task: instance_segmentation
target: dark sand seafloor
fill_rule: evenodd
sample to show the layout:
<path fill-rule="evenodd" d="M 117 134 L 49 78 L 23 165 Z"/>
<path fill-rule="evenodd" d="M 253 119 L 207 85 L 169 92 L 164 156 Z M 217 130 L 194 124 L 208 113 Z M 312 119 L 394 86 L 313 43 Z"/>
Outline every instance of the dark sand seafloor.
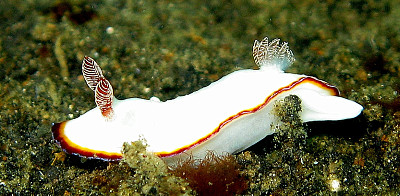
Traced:
<path fill-rule="evenodd" d="M 51 128 L 52 123 L 76 118 L 95 106 L 93 92 L 87 87 L 81 73 L 81 61 L 85 55 L 93 57 L 101 66 L 105 75 L 113 85 L 115 95 L 120 99 L 135 97 L 150 99 L 154 95 L 163 101 L 193 92 L 236 70 L 256 68 L 251 51 L 254 40 L 259 40 L 267 36 L 288 42 L 297 60 L 286 72 L 314 76 L 337 86 L 343 97 L 353 100 L 364 106 L 364 110 L 358 118 L 343 121 L 311 123 L 303 124 L 296 118 L 296 111 L 292 111 L 286 106 L 297 102 L 282 103 L 282 107 L 277 112 L 285 123 L 278 128 L 277 133 L 244 152 L 235 156 L 241 166 L 240 171 L 247 180 L 247 189 L 240 193 L 244 195 L 335 195 L 400 195 L 400 82 L 400 1 L 392 1 L 211 1 L 204 3 L 197 1 L 18 1 L 0 1 L 0 123 L 0 195 L 163 195 L 196 194 L 184 179 L 176 177 L 150 160 L 144 160 L 140 163 L 130 160 L 120 164 L 89 160 L 66 154 L 52 141 Z"/>

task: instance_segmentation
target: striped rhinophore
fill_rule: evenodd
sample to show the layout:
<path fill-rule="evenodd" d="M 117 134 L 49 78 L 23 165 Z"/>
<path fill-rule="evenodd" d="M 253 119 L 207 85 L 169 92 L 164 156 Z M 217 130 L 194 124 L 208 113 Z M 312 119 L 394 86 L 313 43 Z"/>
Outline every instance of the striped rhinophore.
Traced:
<path fill-rule="evenodd" d="M 98 64 L 90 57 L 85 56 L 82 65 L 82 73 L 85 80 L 88 86 L 94 91 L 96 90 L 96 87 L 101 77 L 104 77 L 102 73 L 102 71 Z"/>
<path fill-rule="evenodd" d="M 82 70 L 83 76 L 87 84 L 95 93 L 95 100 L 96 104 L 100 109 L 103 116 L 107 118 L 111 118 L 113 113 L 112 107 L 113 91 L 112 87 L 109 81 L 103 76 L 102 71 L 99 65 L 90 57 L 85 56 L 82 65 Z"/>
<path fill-rule="evenodd" d="M 111 118 L 113 114 L 112 105 L 113 94 L 113 90 L 111 85 L 109 81 L 103 77 L 100 77 L 97 85 L 95 91 L 95 100 L 96 104 L 100 109 L 104 117 Z"/>

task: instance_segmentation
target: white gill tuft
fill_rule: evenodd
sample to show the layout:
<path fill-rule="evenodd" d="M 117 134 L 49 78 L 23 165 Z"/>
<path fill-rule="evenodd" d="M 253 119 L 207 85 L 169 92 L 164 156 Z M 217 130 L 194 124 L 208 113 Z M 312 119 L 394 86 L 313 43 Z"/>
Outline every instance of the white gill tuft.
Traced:
<path fill-rule="evenodd" d="M 283 71 L 292 64 L 295 60 L 293 53 L 289 48 L 288 43 L 284 42 L 280 45 L 280 39 L 274 39 L 270 42 L 268 42 L 268 37 L 266 37 L 261 41 L 255 40 L 253 47 L 253 56 L 256 64 L 261 68 L 274 67 L 282 71 Z"/>

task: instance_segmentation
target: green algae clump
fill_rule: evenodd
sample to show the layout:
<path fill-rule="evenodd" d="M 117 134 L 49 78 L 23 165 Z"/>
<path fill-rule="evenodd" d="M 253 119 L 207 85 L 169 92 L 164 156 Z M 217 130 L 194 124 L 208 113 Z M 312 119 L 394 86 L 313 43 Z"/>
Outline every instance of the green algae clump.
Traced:
<path fill-rule="evenodd" d="M 194 192 L 182 178 L 172 175 L 168 170 L 166 165 L 161 158 L 150 152 L 146 151 L 146 146 L 143 140 L 123 144 L 123 158 L 119 163 L 115 162 L 110 162 L 106 169 L 96 169 L 89 173 L 83 173 L 73 180 L 73 188 L 69 193 L 72 195 L 194 195 Z"/>
<path fill-rule="evenodd" d="M 124 143 L 123 148 L 123 158 L 120 164 L 123 165 L 127 165 L 134 170 L 133 179 L 129 179 L 130 183 L 123 183 L 121 193 L 128 196 L 131 191 L 135 192 L 137 191 L 142 194 L 149 195 L 191 195 L 193 194 L 191 189 L 185 181 L 181 178 L 172 175 L 168 170 L 166 163 L 159 157 L 153 153 L 146 151 L 146 146 L 145 141 L 141 140 L 129 143 Z"/>

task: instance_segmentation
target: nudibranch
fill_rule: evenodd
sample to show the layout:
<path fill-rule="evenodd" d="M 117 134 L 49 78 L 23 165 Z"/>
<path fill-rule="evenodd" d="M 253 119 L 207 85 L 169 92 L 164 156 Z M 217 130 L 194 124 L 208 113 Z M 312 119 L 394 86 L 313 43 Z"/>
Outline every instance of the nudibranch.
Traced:
<path fill-rule="evenodd" d="M 75 119 L 53 124 L 52 129 L 53 137 L 65 152 L 88 158 L 96 158 L 110 161 L 122 159 L 121 149 L 124 142 L 136 141 L 144 137 L 147 143 L 147 150 L 153 152 L 171 164 L 179 158 L 191 155 L 196 158 L 203 158 L 208 150 L 213 150 L 216 154 L 229 153 L 237 153 L 253 145 L 268 135 L 273 134 L 271 125 L 279 120 L 272 112 L 274 102 L 290 95 L 296 95 L 301 99 L 302 109 L 300 116 L 304 122 L 313 121 L 339 120 L 353 118 L 361 113 L 363 107 L 356 102 L 339 97 L 339 92 L 336 87 L 314 77 L 283 72 L 283 70 L 293 63 L 295 59 L 291 50 L 286 42 L 280 43 L 279 38 L 269 41 L 267 37 L 260 41 L 255 41 L 253 47 L 254 62 L 259 66 L 259 70 L 242 70 L 236 71 L 201 89 L 188 95 L 182 96 L 166 101 L 162 101 L 154 97 L 149 100 L 134 98 L 119 100 L 114 97 L 111 84 L 103 75 L 102 71 L 98 64 L 90 57 L 85 57 L 82 64 L 82 72 L 88 86 L 94 91 L 96 107 Z"/>

